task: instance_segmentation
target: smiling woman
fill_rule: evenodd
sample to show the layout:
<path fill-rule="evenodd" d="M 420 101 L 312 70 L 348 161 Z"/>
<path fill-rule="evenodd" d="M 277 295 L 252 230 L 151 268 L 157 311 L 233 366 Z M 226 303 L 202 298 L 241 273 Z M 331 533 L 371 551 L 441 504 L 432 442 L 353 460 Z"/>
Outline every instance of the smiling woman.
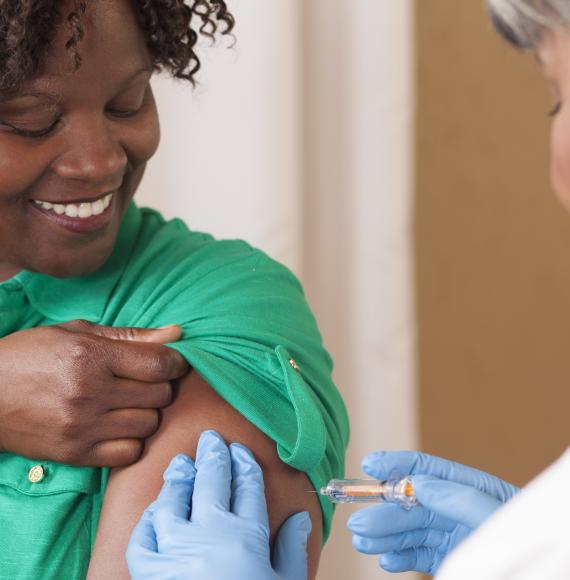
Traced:
<path fill-rule="evenodd" d="M 294 511 L 309 510 L 314 530 L 309 543 L 309 568 L 315 576 L 322 536 L 328 534 L 333 510 L 306 491 L 342 474 L 348 433 L 346 411 L 331 378 L 332 365 L 299 284 L 289 271 L 241 241 L 217 242 L 210 236 L 189 231 L 181 221 L 166 222 L 156 211 L 137 208 L 132 201 L 148 162 L 159 145 L 158 115 L 149 81 L 154 71 L 164 69 L 175 77 L 192 81 L 200 63 L 194 51 L 199 32 L 211 37 L 233 30 L 233 18 L 221 0 L 150 2 L 146 0 L 56 1 L 6 0 L 0 14 L 0 304 L 0 550 L 0 571 L 9 578 L 84 578 L 128 578 L 124 552 L 132 526 L 161 485 L 161 475 L 170 458 L 178 452 L 193 454 L 199 434 L 209 427 L 252 448 L 264 470 L 272 534 Z"/>

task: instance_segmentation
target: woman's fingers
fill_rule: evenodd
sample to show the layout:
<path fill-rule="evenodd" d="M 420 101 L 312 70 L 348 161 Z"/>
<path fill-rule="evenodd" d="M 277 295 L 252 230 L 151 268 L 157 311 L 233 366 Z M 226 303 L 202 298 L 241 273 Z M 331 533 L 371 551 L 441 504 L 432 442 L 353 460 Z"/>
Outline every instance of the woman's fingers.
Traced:
<path fill-rule="evenodd" d="M 137 342 L 148 342 L 164 344 L 177 341 L 181 338 L 182 331 L 181 327 L 177 325 L 171 325 L 160 328 L 113 327 L 100 325 L 83 320 L 75 320 L 65 323 L 57 325 L 69 331 L 94 335 L 115 340 L 125 340 Z"/>
<path fill-rule="evenodd" d="M 130 465 L 139 459 L 143 449 L 143 442 L 139 439 L 130 439 L 118 439 L 99 442 L 92 447 L 87 457 L 88 461 L 84 465 L 106 467 L 121 467 Z"/>
<path fill-rule="evenodd" d="M 132 408 L 128 409 L 121 409 L 109 411 L 98 420 L 99 427 L 98 434 L 101 440 L 111 440 L 127 438 L 138 438 L 143 439 L 148 437 L 155 433 L 159 426 L 159 414 L 157 410 L 153 409 L 143 409 Z"/>
<path fill-rule="evenodd" d="M 117 379 L 109 385 L 107 390 L 109 402 L 113 409 L 125 409 L 129 408 L 148 409 L 159 409 L 167 406 L 172 402 L 173 392 L 172 387 L 170 382 L 165 382 L 151 383 L 125 379 Z"/>
<path fill-rule="evenodd" d="M 107 367 L 114 376 L 145 382 L 163 382 L 178 379 L 188 372 L 189 366 L 185 359 L 176 351 L 164 345 L 147 342 L 141 342 L 114 340 L 99 338 L 100 343 L 99 347 L 107 363 Z"/>

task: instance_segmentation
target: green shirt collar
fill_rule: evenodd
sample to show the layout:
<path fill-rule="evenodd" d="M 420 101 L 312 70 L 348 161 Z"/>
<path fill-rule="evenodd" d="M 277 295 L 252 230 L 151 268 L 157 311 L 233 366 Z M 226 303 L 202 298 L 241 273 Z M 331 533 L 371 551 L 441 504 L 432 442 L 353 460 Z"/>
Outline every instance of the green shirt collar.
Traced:
<path fill-rule="evenodd" d="M 123 219 L 111 257 L 107 261 L 97 272 L 86 276 L 62 279 L 27 271 L 21 272 L 16 278 L 22 285 L 32 306 L 47 318 L 57 321 L 66 321 L 79 318 L 98 323 L 103 316 L 106 306 L 113 291 L 119 281 L 128 262 L 141 226 L 141 212 L 132 202 Z"/>

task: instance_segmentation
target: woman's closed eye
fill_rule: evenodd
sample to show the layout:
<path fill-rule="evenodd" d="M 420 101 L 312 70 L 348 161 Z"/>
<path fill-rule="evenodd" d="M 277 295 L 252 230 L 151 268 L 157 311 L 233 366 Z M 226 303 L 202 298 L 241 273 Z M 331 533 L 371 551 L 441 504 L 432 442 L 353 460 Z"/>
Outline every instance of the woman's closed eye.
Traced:
<path fill-rule="evenodd" d="M 130 108 L 132 109 L 124 108 L 126 109 L 118 108 L 114 108 L 110 107 L 106 109 L 108 115 L 122 119 L 131 118 L 137 115 L 142 109 L 142 104 L 136 108 Z"/>
<path fill-rule="evenodd" d="M 8 121 L 0 120 L 0 128 L 5 127 L 11 134 L 30 139 L 40 139 L 48 136 L 53 133 L 61 121 L 61 117 L 59 116 L 48 123 L 36 121 Z M 111 106 L 106 109 L 106 114 L 114 118 L 121 119 L 129 119 L 135 117 L 144 108 L 144 101 L 132 108 Z"/>
<path fill-rule="evenodd" d="M 59 116 L 49 124 L 44 124 L 40 127 L 36 122 L 34 127 L 21 122 L 14 122 L 0 121 L 0 127 L 6 127 L 9 131 L 9 132 L 22 137 L 32 139 L 39 139 L 48 136 L 55 130 L 59 123 L 61 118 Z"/>
<path fill-rule="evenodd" d="M 143 91 L 136 86 L 126 92 L 118 98 L 110 102 L 106 109 L 106 113 L 113 117 L 121 119 L 128 119 L 134 117 L 143 110 L 145 106 L 149 101 L 151 94 L 148 79 Z"/>

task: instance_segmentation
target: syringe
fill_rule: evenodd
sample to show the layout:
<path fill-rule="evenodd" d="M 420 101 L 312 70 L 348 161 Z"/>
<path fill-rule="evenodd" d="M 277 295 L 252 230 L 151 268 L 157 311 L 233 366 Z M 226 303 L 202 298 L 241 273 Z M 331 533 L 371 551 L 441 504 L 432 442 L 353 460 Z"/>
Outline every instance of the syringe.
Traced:
<path fill-rule="evenodd" d="M 334 503 L 342 503 L 387 502 L 396 503 L 406 509 L 410 509 L 418 503 L 414 491 L 412 478 L 408 476 L 385 480 L 359 479 L 332 479 L 326 487 L 321 487 L 320 494 L 327 497 Z"/>

